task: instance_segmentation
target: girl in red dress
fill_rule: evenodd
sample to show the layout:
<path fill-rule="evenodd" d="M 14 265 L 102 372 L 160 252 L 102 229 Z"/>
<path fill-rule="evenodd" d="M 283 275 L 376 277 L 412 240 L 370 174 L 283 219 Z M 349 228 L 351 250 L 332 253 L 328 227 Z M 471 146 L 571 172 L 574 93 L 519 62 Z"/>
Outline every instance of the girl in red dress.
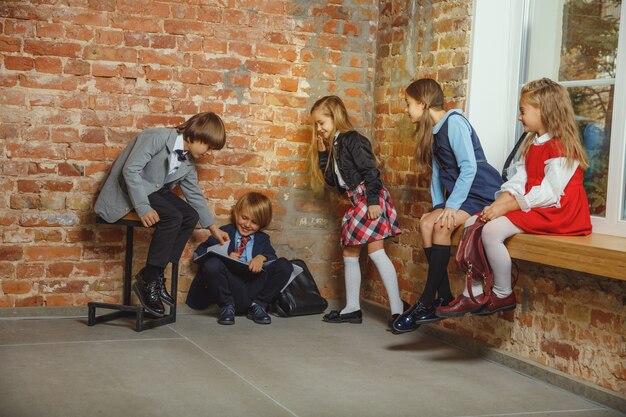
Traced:
<path fill-rule="evenodd" d="M 369 257 L 376 266 L 387 292 L 393 320 L 401 314 L 405 306 L 400 298 L 395 267 L 386 254 L 384 248 L 383 240 L 401 233 L 397 218 L 397 214 L 390 196 L 383 184 L 369 140 L 355 131 L 350 122 L 346 108 L 342 100 L 336 96 L 327 96 L 318 100 L 312 107 L 311 114 L 315 132 L 312 152 L 313 166 L 320 167 L 313 172 L 314 181 L 318 184 L 324 182 L 349 198 L 351 205 L 343 217 L 341 241 L 345 271 L 346 305 L 342 310 L 333 310 L 324 316 L 323 321 L 331 323 L 362 323 L 362 315 L 359 299 L 361 278 L 359 255 L 363 247 L 367 245 Z"/>
<path fill-rule="evenodd" d="M 443 317 L 460 316 L 469 312 L 479 315 L 489 315 L 498 311 L 513 310 L 517 304 L 511 284 L 511 258 L 504 244 L 505 239 L 518 233 L 562 235 L 589 235 L 592 229 L 587 197 L 583 185 L 583 172 L 588 166 L 588 159 L 582 144 L 575 121 L 573 108 L 566 88 L 547 78 L 528 82 L 521 90 L 519 118 L 527 135 L 521 147 L 521 158 L 515 164 L 516 171 L 497 193 L 494 203 L 484 208 L 479 215 L 487 224 L 483 227 L 482 238 L 486 253 L 494 274 L 494 284 L 491 296 L 483 296 L 482 282 L 473 282 L 472 289 L 474 294 L 481 294 L 476 299 L 477 303 L 471 300 L 467 290 L 447 306 L 438 308 L 437 315 Z M 474 223 L 477 215 L 466 221 L 466 227 Z"/>

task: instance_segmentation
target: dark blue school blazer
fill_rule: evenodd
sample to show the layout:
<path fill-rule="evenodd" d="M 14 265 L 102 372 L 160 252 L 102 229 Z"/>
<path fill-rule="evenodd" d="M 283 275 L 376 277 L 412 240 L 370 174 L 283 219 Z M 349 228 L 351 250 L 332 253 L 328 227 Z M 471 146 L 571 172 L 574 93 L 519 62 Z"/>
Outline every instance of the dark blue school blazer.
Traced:
<path fill-rule="evenodd" d="M 200 275 L 202 274 L 202 266 L 200 265 L 197 273 L 189 289 L 186 302 L 191 308 L 200 310 L 208 308 L 210 304 L 209 296 L 205 282 Z M 254 234 L 254 242 L 252 252 L 253 257 L 260 254 L 264 256 L 269 260 L 274 260 L 278 258 L 270 242 L 269 235 L 263 232 L 259 231 Z M 228 224 L 219 228 L 228 233 L 230 238 L 228 252 L 229 254 L 235 250 L 235 240 L 236 226 L 232 224 Z M 194 257 L 200 254 L 205 254 L 207 248 L 219 243 L 212 235 L 207 240 L 198 246 L 194 253 Z"/>
<path fill-rule="evenodd" d="M 254 234 L 254 242 L 252 250 L 252 258 L 260 254 L 266 257 L 268 261 L 278 259 L 274 249 L 271 245 L 269 235 L 261 231 L 259 231 Z M 235 252 L 235 235 L 237 230 L 235 224 L 228 224 L 220 227 L 220 229 L 228 233 L 230 240 L 229 242 L 228 253 Z M 194 253 L 194 258 L 199 255 L 206 253 L 207 248 L 219 243 L 215 237 L 211 236 L 198 246 Z"/>

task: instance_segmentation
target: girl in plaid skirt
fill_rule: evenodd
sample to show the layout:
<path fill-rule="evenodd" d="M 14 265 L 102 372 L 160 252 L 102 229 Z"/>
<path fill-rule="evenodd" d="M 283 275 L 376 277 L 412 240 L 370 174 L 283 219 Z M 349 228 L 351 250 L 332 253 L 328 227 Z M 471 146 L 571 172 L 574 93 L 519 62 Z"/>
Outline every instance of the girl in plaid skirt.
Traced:
<path fill-rule="evenodd" d="M 359 255 L 363 246 L 367 245 L 369 256 L 376 266 L 385 286 L 390 303 L 393 320 L 403 311 L 404 305 L 400 298 L 396 272 L 394 267 L 384 250 L 384 239 L 400 234 L 396 211 L 390 196 L 383 184 L 369 140 L 355 131 L 350 122 L 345 105 L 338 96 L 327 96 L 318 100 L 312 108 L 311 115 L 314 122 L 317 152 L 312 152 L 315 163 L 320 169 L 314 171 L 314 178 L 336 188 L 339 193 L 345 193 L 351 202 L 351 206 L 343 216 L 341 240 L 345 271 L 346 305 L 341 311 L 333 310 L 324 316 L 323 321 L 331 323 L 362 323 L 362 316 L 359 299 L 361 278 Z"/>
<path fill-rule="evenodd" d="M 410 84 L 405 91 L 407 112 L 412 122 L 416 124 L 416 137 L 417 143 L 415 157 L 418 172 L 431 174 L 431 193 L 433 210 L 423 215 L 420 221 L 420 233 L 425 254 L 428 264 L 428 273 L 425 286 L 418 302 L 392 323 L 392 333 L 402 333 L 414 330 L 422 324 L 442 320 L 436 314 L 436 307 L 447 306 L 453 299 L 448 279 L 447 268 L 451 252 L 451 235 L 457 227 L 463 225 L 468 218 L 492 203 L 502 183 L 501 175 L 487 162 L 477 134 L 459 110 L 444 110 L 444 98 L 442 89 L 437 82 L 431 79 L 420 79 Z"/>

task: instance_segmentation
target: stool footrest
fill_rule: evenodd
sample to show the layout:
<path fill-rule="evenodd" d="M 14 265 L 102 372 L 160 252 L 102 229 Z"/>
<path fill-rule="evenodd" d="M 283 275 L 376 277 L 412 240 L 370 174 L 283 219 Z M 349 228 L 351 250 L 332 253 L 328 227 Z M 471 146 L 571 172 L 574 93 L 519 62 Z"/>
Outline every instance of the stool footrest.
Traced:
<path fill-rule="evenodd" d="M 140 331 L 176 322 L 176 311 L 178 280 L 178 262 L 172 262 L 171 285 L 171 289 L 170 293 L 174 300 L 174 305 L 170 306 L 169 313 L 163 317 L 157 318 L 146 312 L 141 305 L 131 305 L 131 283 L 133 278 L 132 269 L 133 245 L 133 228 L 141 225 L 139 217 L 126 216 L 122 219 L 114 223 L 109 223 L 97 216 L 96 223 L 113 224 L 126 226 L 126 246 L 124 268 L 123 304 L 113 304 L 97 302 L 88 302 L 88 325 L 90 326 L 124 317 L 135 316 L 135 331 Z M 101 308 L 113 310 L 119 310 L 115 312 L 101 315 L 96 317 L 96 308 Z M 144 318 L 150 318 L 146 322 Z"/>
<path fill-rule="evenodd" d="M 170 314 L 163 317 L 151 319 L 148 321 L 144 320 L 147 313 L 151 317 L 153 317 L 146 312 L 141 305 L 133 305 L 113 304 L 97 302 L 88 302 L 88 325 L 93 326 L 97 324 L 125 317 L 135 316 L 135 331 L 139 332 L 148 329 L 154 328 L 163 325 L 176 322 L 176 314 L 171 310 Z M 115 312 L 96 316 L 96 308 L 115 310 L 119 310 Z"/>

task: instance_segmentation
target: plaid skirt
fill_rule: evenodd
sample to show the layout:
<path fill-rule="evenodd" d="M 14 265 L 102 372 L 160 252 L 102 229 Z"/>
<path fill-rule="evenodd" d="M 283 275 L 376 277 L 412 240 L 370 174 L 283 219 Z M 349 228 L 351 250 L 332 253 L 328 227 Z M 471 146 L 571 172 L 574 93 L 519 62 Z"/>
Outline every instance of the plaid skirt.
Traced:
<path fill-rule="evenodd" d="M 343 217 L 342 222 L 342 227 L 341 244 L 344 246 L 354 246 L 384 239 L 395 236 L 401 233 L 397 218 L 397 214 L 390 196 L 386 188 L 381 188 L 379 196 L 379 204 L 382 210 L 382 214 L 376 219 L 370 220 L 367 216 L 367 203 L 366 188 L 363 182 L 353 190 L 346 193 L 352 204 Z"/>

